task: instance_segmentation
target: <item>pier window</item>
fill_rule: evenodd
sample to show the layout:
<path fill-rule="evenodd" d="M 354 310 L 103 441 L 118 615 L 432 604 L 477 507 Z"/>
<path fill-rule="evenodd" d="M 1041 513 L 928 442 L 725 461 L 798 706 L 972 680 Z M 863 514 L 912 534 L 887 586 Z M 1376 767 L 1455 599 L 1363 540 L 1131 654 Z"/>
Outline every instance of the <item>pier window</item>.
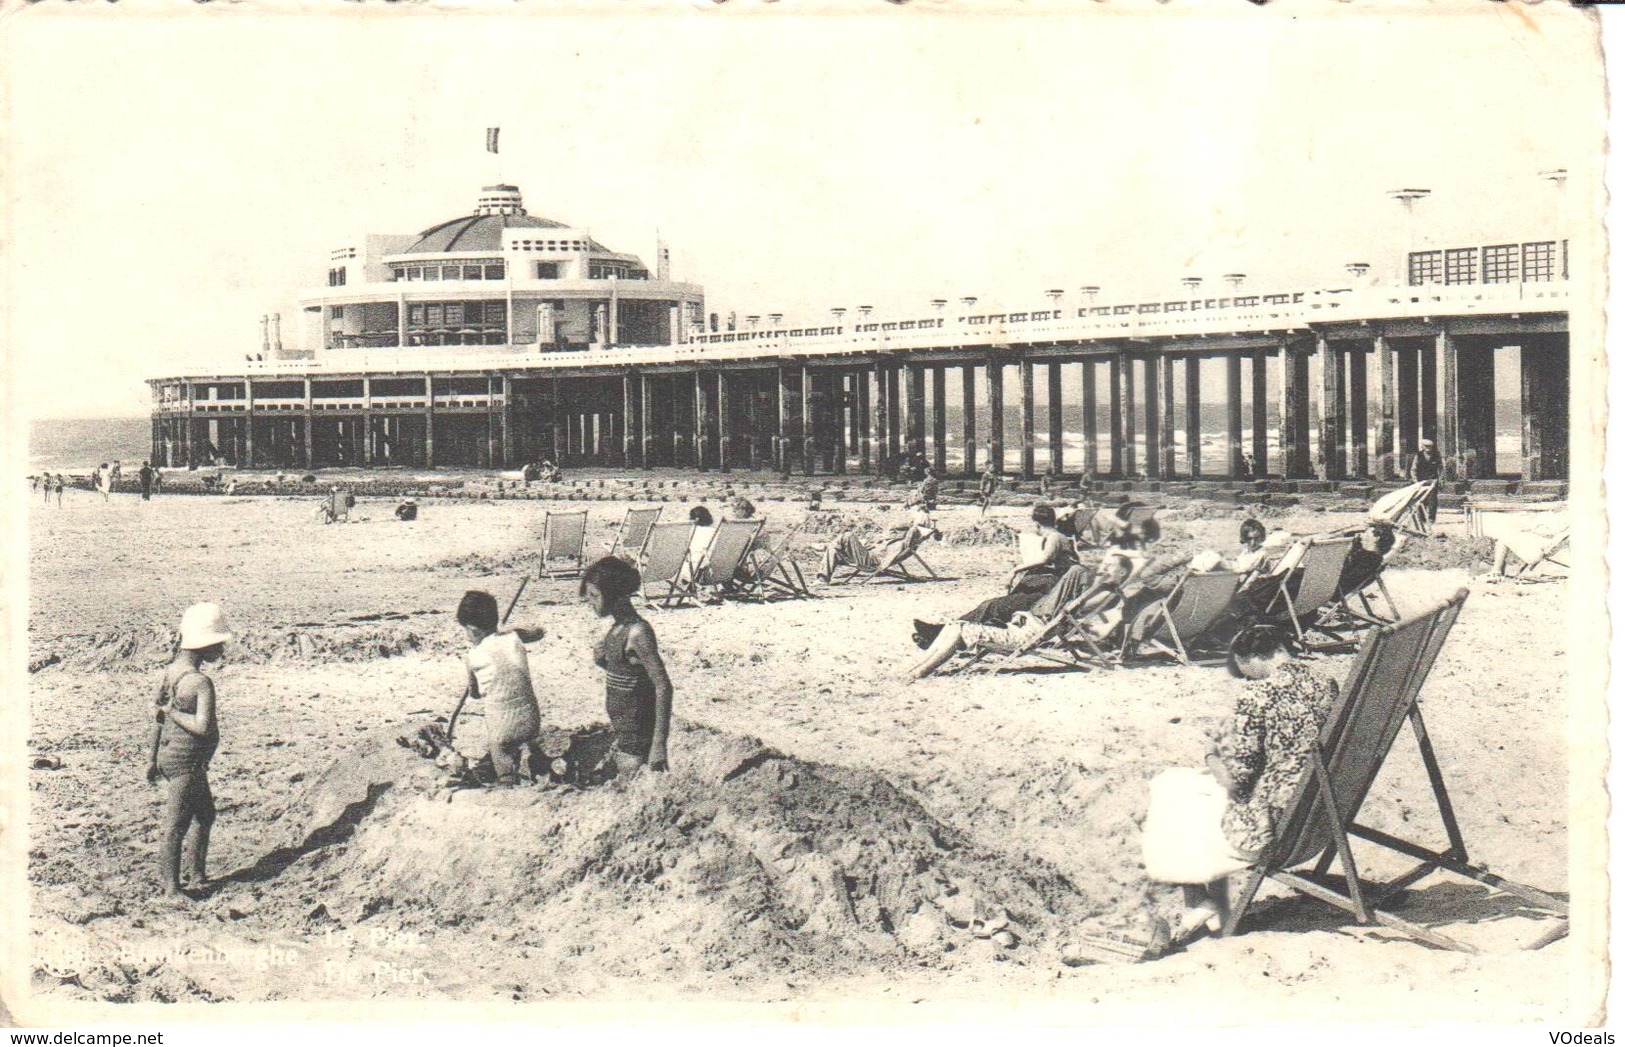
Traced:
<path fill-rule="evenodd" d="M 536 262 L 535 267 L 535 279 L 555 280 L 560 278 L 560 266 L 558 262 Z"/>
<path fill-rule="evenodd" d="M 1556 242 L 1538 242 L 1522 244 L 1522 279 L 1527 282 L 1544 282 L 1553 280 Z"/>
<path fill-rule="evenodd" d="M 1234 299 L 1234 304 L 1238 307 L 1256 307 L 1259 303 L 1259 297 L 1255 295 L 1239 296 Z"/>
<path fill-rule="evenodd" d="M 328 275 L 328 286 L 344 286 L 347 281 L 347 267 L 341 266 L 329 270 Z"/>
<path fill-rule="evenodd" d="M 1487 246 L 1483 249 L 1483 270 L 1485 283 L 1503 283 L 1518 282 L 1520 275 L 1519 244 Z"/>
<path fill-rule="evenodd" d="M 1411 252 L 1408 257 L 1408 285 L 1416 286 L 1441 282 L 1443 272 L 1443 256 L 1441 251 Z"/>
<path fill-rule="evenodd" d="M 1477 276 L 1477 250 L 1472 248 L 1446 250 L 1444 257 L 1444 282 L 1451 285 L 1475 283 Z"/>

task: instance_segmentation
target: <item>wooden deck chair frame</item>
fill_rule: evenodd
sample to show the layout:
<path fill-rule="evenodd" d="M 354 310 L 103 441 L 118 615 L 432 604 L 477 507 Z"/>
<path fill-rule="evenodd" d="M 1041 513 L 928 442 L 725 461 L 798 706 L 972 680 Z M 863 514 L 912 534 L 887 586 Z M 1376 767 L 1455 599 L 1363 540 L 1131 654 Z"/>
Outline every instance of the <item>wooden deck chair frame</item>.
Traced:
<path fill-rule="evenodd" d="M 1536 949 L 1567 934 L 1568 904 L 1544 891 L 1509 881 L 1471 863 L 1441 770 L 1423 721 L 1418 696 L 1468 594 L 1463 588 L 1444 604 L 1407 621 L 1384 626 L 1368 634 L 1313 751 L 1310 770 L 1245 884 L 1220 933 L 1234 935 L 1249 911 L 1264 879 L 1273 879 L 1295 892 L 1350 912 L 1362 924 L 1377 923 L 1442 948 L 1473 952 L 1473 947 L 1385 910 L 1391 898 L 1436 871 L 1450 872 L 1513 895 L 1533 906 L 1557 913 L 1563 920 L 1527 947 Z M 1439 851 L 1360 824 L 1355 820 L 1404 723 L 1409 722 L 1427 773 L 1449 848 Z M 1362 880 L 1351 846 L 1352 836 L 1420 862 L 1389 882 L 1374 885 Z M 1334 860 L 1339 863 L 1343 891 L 1328 874 Z M 1316 862 L 1310 874 L 1296 872 L 1311 861 Z"/>
<path fill-rule="evenodd" d="M 985 666 L 992 671 L 1002 671 L 1024 657 L 1037 657 L 1066 667 L 1086 670 L 1116 668 L 1116 657 L 1092 633 L 1088 626 L 1089 620 L 1122 604 L 1122 590 L 1103 591 L 1092 588 L 1078 595 L 1057 611 L 1040 634 L 1023 646 L 1007 652 Z M 967 650 L 967 658 L 948 674 L 964 672 L 980 664 L 992 651 L 985 648 Z"/>
<path fill-rule="evenodd" d="M 1439 480 L 1420 481 L 1417 490 L 1408 502 L 1391 516 L 1390 521 L 1395 528 L 1404 533 L 1420 537 L 1430 536 L 1432 532 L 1432 524 L 1428 521 L 1425 510 L 1425 504 L 1429 495 L 1437 489 Z"/>
<path fill-rule="evenodd" d="M 764 526 L 764 520 L 737 521 L 725 520 L 717 524 L 700 567 L 695 572 L 695 585 L 716 586 L 727 592 L 737 589 L 735 580 L 741 566 Z"/>
<path fill-rule="evenodd" d="M 352 496 L 350 491 L 341 488 L 337 488 L 329 492 L 323 503 L 322 510 L 322 517 L 324 524 L 343 522 L 348 522 L 350 509 L 349 502 Z"/>
<path fill-rule="evenodd" d="M 867 584 L 881 577 L 891 578 L 903 582 L 923 581 L 910 572 L 908 566 L 910 561 L 916 561 L 920 568 L 933 579 L 940 577 L 919 554 L 920 546 L 936 532 L 911 527 L 904 539 L 891 553 L 883 557 L 871 569 L 849 564 L 839 565 L 837 572 L 843 567 L 847 570 L 844 575 L 831 575 L 831 584 L 837 584 L 857 578 L 861 584 Z"/>
<path fill-rule="evenodd" d="M 1289 585 L 1292 571 L 1283 573 L 1279 592 L 1267 609 L 1272 610 L 1278 604 L 1284 604 L 1298 641 L 1306 647 L 1313 647 L 1306 634 L 1318 625 L 1321 612 L 1338 599 L 1338 583 L 1341 572 L 1356 539 L 1344 537 L 1310 539 L 1298 561 L 1299 577 L 1296 595 Z"/>
<path fill-rule="evenodd" d="M 1331 610 L 1334 621 L 1338 621 L 1380 626 L 1400 621 L 1400 614 L 1383 578 L 1383 569 L 1379 569 L 1371 578 L 1339 594 L 1339 604 Z M 1374 589 L 1387 607 L 1387 615 L 1377 608 L 1373 595 Z"/>
<path fill-rule="evenodd" d="M 692 520 L 678 523 L 656 524 L 651 527 L 644 545 L 642 571 L 642 596 L 648 604 L 671 607 L 685 599 L 697 601 L 698 593 L 690 571 L 690 549 L 696 525 Z"/>
<path fill-rule="evenodd" d="M 1188 571 L 1166 598 L 1152 605 L 1153 616 L 1144 636 L 1137 644 L 1139 654 L 1163 654 L 1173 657 L 1182 665 L 1192 665 L 1190 651 L 1217 622 L 1235 600 L 1245 577 L 1243 573 L 1226 571 L 1206 572 Z M 1126 658 L 1131 642 L 1125 635 L 1124 652 Z"/>
<path fill-rule="evenodd" d="M 639 559 L 650 528 L 657 522 L 663 510 L 661 506 L 649 507 L 633 507 L 628 509 L 617 531 L 609 553 L 635 562 Z"/>
<path fill-rule="evenodd" d="M 750 588 L 743 595 L 769 599 L 777 594 L 793 598 L 811 598 L 813 595 L 798 564 L 787 555 L 790 542 L 799 528 L 799 523 L 781 535 L 775 545 L 768 546 L 759 539 L 747 556 L 745 567 L 751 579 Z"/>
<path fill-rule="evenodd" d="M 548 512 L 544 514 L 544 535 L 538 577 L 558 578 L 579 575 L 585 566 L 585 545 L 588 510 L 560 513 Z M 565 561 L 563 566 L 556 565 L 558 561 Z"/>

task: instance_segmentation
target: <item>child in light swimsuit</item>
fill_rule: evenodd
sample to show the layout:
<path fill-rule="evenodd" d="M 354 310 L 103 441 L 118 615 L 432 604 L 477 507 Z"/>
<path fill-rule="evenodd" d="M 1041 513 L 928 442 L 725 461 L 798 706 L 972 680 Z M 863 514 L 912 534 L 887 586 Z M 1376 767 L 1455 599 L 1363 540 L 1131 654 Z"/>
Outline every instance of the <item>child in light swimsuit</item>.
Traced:
<path fill-rule="evenodd" d="M 191 856 L 186 875 L 194 891 L 207 886 L 206 865 L 209 840 L 216 809 L 206 771 L 219 743 L 215 690 L 211 679 L 199 667 L 219 659 L 231 634 L 219 607 L 209 602 L 191 606 L 182 616 L 180 646 L 163 675 L 157 691 L 147 781 L 166 783 L 165 830 L 160 869 L 167 898 L 183 899 L 181 866 L 184 846 L 190 834 Z"/>
<path fill-rule="evenodd" d="M 496 599 L 487 592 L 467 590 L 457 610 L 457 619 L 473 646 L 466 657 L 468 677 L 464 697 L 484 701 L 488 751 L 498 787 L 517 786 L 526 748 L 536 737 L 540 728 L 539 709 L 532 683 L 524 644 L 541 639 L 544 631 L 539 628 L 502 631 Z"/>
<path fill-rule="evenodd" d="M 672 707 L 672 686 L 651 625 L 635 611 L 630 598 L 640 589 L 641 580 L 636 568 L 616 557 L 605 557 L 588 566 L 582 576 L 578 592 L 598 616 L 613 618 L 613 622 L 595 649 L 595 662 L 606 671 L 606 709 L 615 738 L 613 757 L 617 774 L 627 774 L 646 766 L 653 771 L 667 771 L 667 749 Z"/>

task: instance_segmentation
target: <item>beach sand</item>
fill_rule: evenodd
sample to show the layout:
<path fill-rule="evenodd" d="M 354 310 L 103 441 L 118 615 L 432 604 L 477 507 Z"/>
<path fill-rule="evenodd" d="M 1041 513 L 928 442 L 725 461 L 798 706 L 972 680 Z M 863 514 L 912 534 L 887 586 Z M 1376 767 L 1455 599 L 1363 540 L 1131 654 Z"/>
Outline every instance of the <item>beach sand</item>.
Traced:
<path fill-rule="evenodd" d="M 904 686 L 912 618 L 949 618 L 999 590 L 1012 550 L 973 542 L 1000 530 L 955 507 L 938 515 L 951 540 L 924 550 L 944 581 L 823 588 L 815 600 L 649 611 L 677 689 L 671 773 L 596 788 L 440 793 L 435 768 L 393 741 L 449 710 L 461 688 L 461 638 L 451 616 L 464 589 L 487 588 L 505 602 L 534 562 L 544 505 L 426 499 L 417 522 L 396 522 L 389 499 L 362 499 L 351 524 L 317 525 L 314 498 L 70 496 L 64 509 L 31 505 L 30 756 L 62 761 L 30 772 L 34 991 L 54 1000 L 792 1000 L 809 1016 L 865 1001 L 896 1005 L 902 1018 L 937 1019 L 985 1002 L 1084 1021 L 1577 1021 L 1584 1012 L 1569 995 L 1569 942 L 1522 952 L 1551 922 L 1466 882 L 1434 876 L 1412 890 L 1399 911 L 1482 948 L 1479 956 L 1439 951 L 1270 887 L 1250 931 L 1148 964 L 1069 966 L 1068 933 L 1083 923 L 1146 904 L 1168 911 L 1176 895 L 1143 881 L 1138 854 L 1147 780 L 1166 766 L 1199 764 L 1206 735 L 1230 709 L 1238 687 L 1221 669 L 1147 665 L 1110 672 L 976 672 Z M 1564 689 L 1563 584 L 1485 586 L 1462 567 L 1389 572 L 1401 610 L 1419 610 L 1467 584 L 1473 592 L 1426 688 L 1423 707 L 1472 857 L 1508 877 L 1558 893 L 1568 890 L 1565 721 L 1552 702 Z M 216 670 L 223 740 L 211 773 L 220 813 L 210 862 L 219 887 L 182 911 L 155 902 L 158 793 L 143 781 L 148 713 L 166 633 L 189 602 L 219 601 L 240 637 Z M 604 627 L 577 600 L 574 580 L 531 581 L 512 619 L 549 630 L 529 653 L 545 722 L 569 732 L 604 721 L 602 681 L 589 649 Z M 1426 777 L 1407 731 L 1366 804 L 1365 822 L 1443 846 Z M 1231 548 L 1238 510 L 1174 505 L 1163 515 L 1187 544 Z M 625 504 L 591 502 L 589 553 L 606 547 Z M 1293 509 L 1268 523 L 1307 532 L 1352 522 L 1352 516 Z M 802 519 L 804 505 L 758 504 L 772 531 Z M 478 717 L 458 729 L 462 745 L 478 749 Z M 879 507 L 846 505 L 845 519 L 879 519 Z M 1378 856 L 1373 874 L 1401 872 L 1398 858 Z M 1323 660 L 1341 679 L 1348 657 Z M 1019 525 L 1023 508 L 993 514 Z"/>

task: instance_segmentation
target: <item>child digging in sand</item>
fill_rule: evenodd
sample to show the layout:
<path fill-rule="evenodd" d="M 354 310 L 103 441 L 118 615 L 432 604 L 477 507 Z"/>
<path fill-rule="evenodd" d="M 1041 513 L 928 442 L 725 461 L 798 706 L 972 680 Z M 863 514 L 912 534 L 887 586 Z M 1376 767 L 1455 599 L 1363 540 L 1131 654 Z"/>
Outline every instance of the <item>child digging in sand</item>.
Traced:
<path fill-rule="evenodd" d="M 194 891 L 207 887 L 206 864 L 210 834 L 216 811 L 206 771 L 219 742 L 214 685 L 199 667 L 219 659 L 231 634 L 220 608 L 211 602 L 191 606 L 182 614 L 180 646 L 164 672 L 157 693 L 147 780 L 156 785 L 161 779 L 167 787 L 161 869 L 166 898 L 184 900 L 181 871 L 183 846 L 190 832 L 191 858 L 186 877 Z"/>
<path fill-rule="evenodd" d="M 464 593 L 456 617 L 473 647 L 465 658 L 468 676 L 466 689 L 452 716 L 452 729 L 466 699 L 484 700 L 487 746 L 498 788 L 517 786 L 525 751 L 540 729 L 539 710 L 534 692 L 524 644 L 541 639 L 544 634 L 541 628 L 501 631 L 496 599 L 487 592 L 471 590 Z"/>
<path fill-rule="evenodd" d="M 607 712 L 615 739 L 612 755 L 617 774 L 629 774 L 646 765 L 651 771 L 667 771 L 667 749 L 672 707 L 672 687 L 651 625 L 634 610 L 631 600 L 642 582 L 636 569 L 618 557 L 605 557 L 591 564 L 582 575 L 578 592 L 598 616 L 614 619 L 595 651 L 595 663 L 605 670 Z"/>

